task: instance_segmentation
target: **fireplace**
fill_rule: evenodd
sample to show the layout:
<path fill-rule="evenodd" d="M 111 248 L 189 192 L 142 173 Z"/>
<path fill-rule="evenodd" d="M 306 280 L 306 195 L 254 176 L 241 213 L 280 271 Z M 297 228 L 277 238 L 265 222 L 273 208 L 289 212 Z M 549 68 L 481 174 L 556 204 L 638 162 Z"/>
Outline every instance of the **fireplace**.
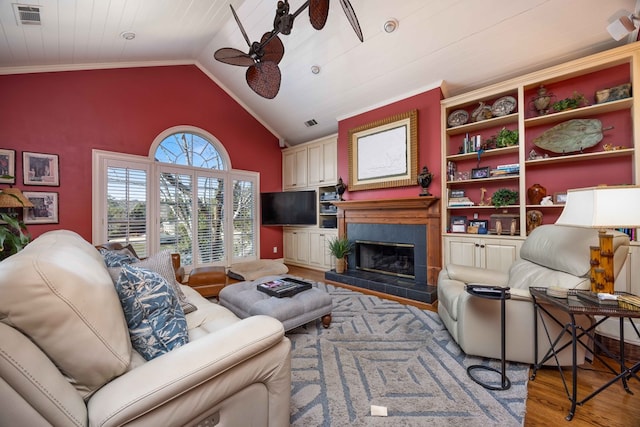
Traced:
<path fill-rule="evenodd" d="M 381 294 L 406 303 L 433 303 L 437 298 L 435 285 L 441 264 L 439 199 L 432 197 L 417 197 L 402 199 L 334 202 L 338 207 L 338 230 L 340 236 L 345 236 L 356 245 L 356 250 L 349 255 L 347 272 L 338 275 L 334 270 L 325 273 L 325 278 L 331 281 L 362 289 L 374 294 Z"/>
<path fill-rule="evenodd" d="M 355 249 L 356 269 L 360 270 L 385 274 L 391 276 L 411 279 L 415 279 L 414 266 L 414 244 L 391 243 L 370 241 L 355 240 Z"/>

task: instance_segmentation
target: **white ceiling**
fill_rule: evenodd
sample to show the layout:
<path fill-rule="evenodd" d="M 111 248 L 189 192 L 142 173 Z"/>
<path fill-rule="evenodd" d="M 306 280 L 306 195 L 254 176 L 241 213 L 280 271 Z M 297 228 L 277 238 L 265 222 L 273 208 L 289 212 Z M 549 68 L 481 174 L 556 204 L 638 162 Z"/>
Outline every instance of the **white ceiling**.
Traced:
<path fill-rule="evenodd" d="M 491 83 L 614 47 L 627 41 L 615 42 L 605 30 L 608 24 L 624 14 L 637 10 L 639 0 L 351 0 L 365 38 L 361 44 L 348 22 L 338 0 L 331 1 L 328 22 L 323 31 L 316 31 L 310 25 L 306 11 L 297 18 L 291 35 L 281 37 L 285 46 L 285 54 L 281 63 L 282 83 L 279 94 L 272 100 L 261 98 L 246 86 L 244 68 L 223 64 L 213 59 L 214 52 L 221 47 L 233 47 L 247 52 L 247 45 L 231 14 L 229 3 L 233 4 L 251 40 L 256 40 L 272 29 L 277 0 L 25 0 L 21 3 L 41 6 L 42 25 L 18 25 L 11 0 L 0 0 L 0 74 L 59 70 L 189 63 L 195 63 L 278 136 L 291 145 L 316 139 L 336 132 L 338 120 L 398 100 L 444 83 L 445 95 L 450 96 Z M 399 27 L 392 35 L 383 32 L 383 23 L 391 17 L 399 20 Z M 136 32 L 136 39 L 127 42 L 119 35 L 125 31 Z M 290 0 L 292 12 L 303 4 L 303 0 Z M 319 124 L 308 129 L 303 123 L 314 118 Z M 319 74 L 310 73 L 313 64 L 322 68 Z"/>

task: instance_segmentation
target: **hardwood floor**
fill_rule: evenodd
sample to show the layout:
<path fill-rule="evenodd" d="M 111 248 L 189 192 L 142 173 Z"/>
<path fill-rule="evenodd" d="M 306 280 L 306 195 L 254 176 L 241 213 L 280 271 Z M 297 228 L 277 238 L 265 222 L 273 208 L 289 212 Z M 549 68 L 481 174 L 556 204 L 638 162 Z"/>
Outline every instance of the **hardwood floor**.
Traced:
<path fill-rule="evenodd" d="M 528 382 L 528 397 L 526 406 L 525 427 L 566 425 L 572 427 L 600 426 L 605 427 L 640 427 L 640 381 L 632 378 L 629 382 L 629 387 L 634 394 L 629 394 L 625 392 L 620 382 L 612 385 L 594 398 L 587 402 L 582 406 L 578 406 L 572 422 L 567 422 L 565 418 L 570 407 L 570 403 L 566 395 L 558 370 L 554 368 L 545 368 L 537 372 L 536 380 Z M 581 366 L 578 372 L 579 385 L 578 398 L 583 397 L 595 390 L 612 377 L 597 360 L 593 365 L 587 364 Z M 290 274 L 296 275 L 317 281 L 324 281 L 324 273 L 317 271 L 289 265 Z M 565 377 L 570 378 L 571 370 L 565 370 Z M 435 311 L 435 306 L 426 308 Z"/>

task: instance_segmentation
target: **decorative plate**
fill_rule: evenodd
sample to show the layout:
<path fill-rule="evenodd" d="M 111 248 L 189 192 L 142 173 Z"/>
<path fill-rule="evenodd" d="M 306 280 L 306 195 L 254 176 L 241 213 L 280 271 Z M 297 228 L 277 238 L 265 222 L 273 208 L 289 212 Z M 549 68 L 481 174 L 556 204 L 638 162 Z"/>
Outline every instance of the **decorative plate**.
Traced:
<path fill-rule="evenodd" d="M 517 103 L 516 99 L 510 95 L 497 99 L 493 105 L 491 110 L 494 116 L 502 116 L 507 115 L 511 113 L 515 110 Z"/>
<path fill-rule="evenodd" d="M 447 122 L 452 127 L 466 124 L 468 122 L 469 116 L 468 112 L 464 110 L 456 110 L 451 113 L 448 117 Z"/>

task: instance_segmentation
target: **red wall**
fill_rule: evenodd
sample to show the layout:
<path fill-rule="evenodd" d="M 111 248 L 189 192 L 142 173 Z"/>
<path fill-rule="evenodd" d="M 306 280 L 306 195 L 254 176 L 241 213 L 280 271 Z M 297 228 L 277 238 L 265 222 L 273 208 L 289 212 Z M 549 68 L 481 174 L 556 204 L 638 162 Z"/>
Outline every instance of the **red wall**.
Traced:
<path fill-rule="evenodd" d="M 59 224 L 44 225 L 38 224 L 28 225 L 33 238 L 51 229 L 71 229 L 91 241 L 91 200 L 92 148 L 146 156 L 155 137 L 167 128 L 178 125 L 191 125 L 206 130 L 220 140 L 230 155 L 233 168 L 260 172 L 261 192 L 282 190 L 281 155 L 277 138 L 265 128 L 195 66 L 172 66 L 141 68 L 27 74 L 0 76 L 0 147 L 16 150 L 16 186 L 25 191 L 57 191 L 59 195 Z M 59 155 L 60 187 L 24 186 L 22 179 L 22 151 L 55 154 Z M 262 257 L 282 257 L 282 230 L 262 227 L 261 232 Z M 279 247 L 280 254 L 271 253 L 272 246 Z"/>
<path fill-rule="evenodd" d="M 364 125 L 398 114 L 407 112 L 414 109 L 418 109 L 418 172 L 420 172 L 423 166 L 427 166 L 433 177 L 429 190 L 434 196 L 440 197 L 441 191 L 440 179 L 441 167 L 441 136 L 440 103 L 443 95 L 439 87 L 428 91 L 341 121 L 338 125 L 338 173 L 349 187 L 348 145 L 349 130 Z M 356 191 L 351 193 L 348 188 L 343 197 L 346 200 L 388 199 L 419 196 L 421 189 L 417 182 L 415 186 Z"/>

